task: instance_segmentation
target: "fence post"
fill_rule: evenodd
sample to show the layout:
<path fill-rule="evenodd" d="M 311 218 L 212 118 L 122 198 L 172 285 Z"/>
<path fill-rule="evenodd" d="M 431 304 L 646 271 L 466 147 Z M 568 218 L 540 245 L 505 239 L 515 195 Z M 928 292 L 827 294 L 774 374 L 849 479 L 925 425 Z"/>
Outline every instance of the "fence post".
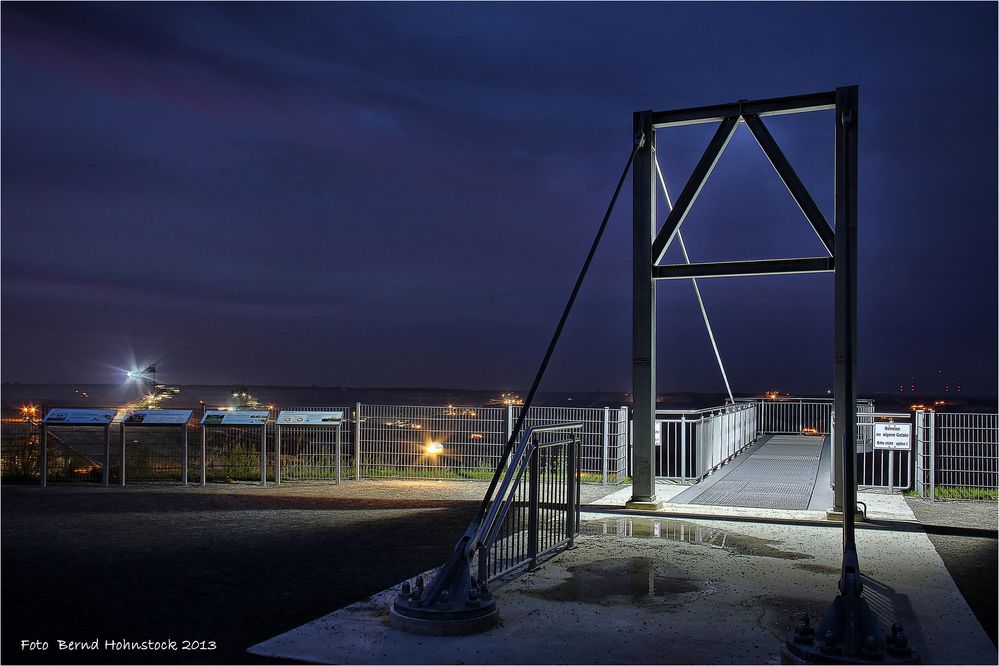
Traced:
<path fill-rule="evenodd" d="M 104 444 L 102 478 L 102 485 L 106 488 L 109 484 L 109 473 L 110 451 L 111 446 L 110 441 L 110 423 L 105 426 L 104 433 Z"/>
<path fill-rule="evenodd" d="M 341 425 L 337 425 L 336 428 L 335 451 L 335 473 L 336 485 L 341 485 L 341 447 L 342 449 Z"/>
<path fill-rule="evenodd" d="M 206 428 L 202 423 L 201 427 L 200 438 L 200 485 L 205 488 L 206 484 L 206 476 L 207 478 L 206 469 L 207 464 L 206 447 Z"/>
<path fill-rule="evenodd" d="M 187 487 L 188 483 L 188 424 L 186 421 L 182 427 L 183 438 L 182 453 L 183 456 L 182 461 L 182 484 Z"/>
<path fill-rule="evenodd" d="M 567 490 L 567 507 L 566 524 L 568 544 L 569 548 L 574 547 L 574 543 L 576 515 L 576 484 L 577 478 L 576 457 L 578 452 L 581 448 L 580 438 L 578 433 L 574 433 L 567 452 L 567 481 L 568 485 Z M 604 482 L 606 486 L 606 465 L 604 469 L 605 475 Z M 605 414 L 605 425 L 606 423 L 606 412 Z"/>
<path fill-rule="evenodd" d="M 609 441 L 609 416 L 610 408 L 605 406 L 603 410 L 602 451 L 602 483 L 605 487 L 608 482 L 608 463 Z"/>
<path fill-rule="evenodd" d="M 506 439 L 508 443 L 513 436 L 513 425 L 514 421 L 513 414 L 513 405 L 507 405 L 506 410 Z"/>
<path fill-rule="evenodd" d="M 262 425 L 261 432 L 260 456 L 261 474 L 261 486 L 266 487 L 266 451 L 267 427 L 266 422 Z"/>
<path fill-rule="evenodd" d="M 930 469 L 930 496 L 931 502 L 935 502 L 935 472 L 936 468 L 935 441 L 935 411 L 928 412 L 929 420 L 929 447 Z"/>
<path fill-rule="evenodd" d="M 275 485 L 281 485 L 281 427 L 280 423 L 275 423 Z"/>
<path fill-rule="evenodd" d="M 361 403 L 356 401 L 355 408 L 354 439 L 355 479 L 355 481 L 359 481 L 361 477 Z"/>
<path fill-rule="evenodd" d="M 124 487 L 126 484 L 126 436 L 124 423 L 122 422 L 119 427 L 120 443 L 120 486 Z"/>
<path fill-rule="evenodd" d="M 44 488 L 47 484 L 47 427 L 44 423 L 40 423 L 40 458 L 39 462 L 40 470 L 40 486 Z"/>

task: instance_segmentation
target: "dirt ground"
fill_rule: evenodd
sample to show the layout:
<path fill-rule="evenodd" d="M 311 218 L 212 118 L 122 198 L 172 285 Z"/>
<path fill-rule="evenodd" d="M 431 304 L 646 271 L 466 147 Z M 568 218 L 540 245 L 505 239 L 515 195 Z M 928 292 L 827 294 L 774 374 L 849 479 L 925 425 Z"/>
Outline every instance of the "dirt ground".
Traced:
<path fill-rule="evenodd" d="M 997 525 L 999 514 L 996 502 L 942 501 L 933 502 L 916 498 L 907 498 L 907 502 L 926 532 L 959 589 L 994 644 L 997 642 L 997 626 L 999 622 L 997 603 L 999 552 L 997 548 Z"/>
<path fill-rule="evenodd" d="M 123 489 L 56 485 L 46 488 L 4 485 L 0 492 L 2 519 L 2 663 L 241 663 L 262 661 L 244 652 L 251 645 L 382 590 L 443 562 L 472 517 L 487 484 L 472 482 L 381 482 L 340 485 L 285 485 L 279 488 L 225 485 L 196 488 L 136 486 Z M 215 641 L 214 650 L 110 651 L 103 649 L 104 640 L 150 641 Z M 59 650 L 57 641 L 89 641 L 100 640 L 101 650 Z M 47 641 L 48 650 L 22 650 L 21 640 Z M 598 498 L 608 490 L 586 485 L 582 501 Z"/>
<path fill-rule="evenodd" d="M 1 663 L 250 663 L 264 661 L 245 653 L 247 647 L 371 595 L 443 562 L 473 515 L 487 484 L 475 482 L 384 481 L 330 485 L 290 485 L 264 489 L 250 485 L 219 485 L 207 487 L 145 486 L 110 488 L 51 485 L 48 489 L 5 484 L 0 490 L 0 525 L 2 625 Z M 995 505 L 967 503 L 915 503 L 913 508 L 973 609 L 995 641 L 996 577 Z M 177 641 L 177 650 L 107 650 L 103 641 Z M 59 650 L 59 641 L 100 641 L 100 650 Z M 594 501 L 616 488 L 583 486 L 583 502 Z M 47 641 L 47 649 L 22 649 L 21 641 Z M 201 641 L 188 650 L 180 649 L 185 641 Z"/>

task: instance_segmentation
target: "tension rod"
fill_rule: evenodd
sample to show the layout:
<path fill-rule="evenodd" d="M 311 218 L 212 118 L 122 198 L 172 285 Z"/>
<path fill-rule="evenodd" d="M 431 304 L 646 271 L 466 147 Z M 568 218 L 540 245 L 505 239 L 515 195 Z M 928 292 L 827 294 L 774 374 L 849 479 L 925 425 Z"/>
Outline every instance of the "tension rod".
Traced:
<path fill-rule="evenodd" d="M 702 315 L 711 344 L 731 403 L 734 404 L 734 399 L 727 376 L 706 310 L 696 278 L 690 277 L 691 281 Z M 656 153 L 653 146 L 653 157 L 659 181 L 668 206 L 672 210 L 673 206 Z M 681 232 L 677 229 L 676 237 L 679 242 L 686 264 L 691 264 Z"/>
<path fill-rule="evenodd" d="M 479 509 L 476 520 L 480 520 L 487 509 L 500 477 L 526 418 L 574 303 L 605 230 L 623 185 L 637 153 L 645 144 L 645 135 L 642 133 L 635 136 L 633 149 L 628 159 L 574 286 L 562 313 L 561 317 L 515 424 Z"/>

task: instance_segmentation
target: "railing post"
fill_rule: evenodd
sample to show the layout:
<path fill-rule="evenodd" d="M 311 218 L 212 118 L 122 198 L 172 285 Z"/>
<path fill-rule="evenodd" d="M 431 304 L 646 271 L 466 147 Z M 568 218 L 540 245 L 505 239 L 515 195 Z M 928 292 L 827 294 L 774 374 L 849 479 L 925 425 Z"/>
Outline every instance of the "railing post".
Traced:
<path fill-rule="evenodd" d="M 567 492 L 566 525 L 568 544 L 570 548 L 574 547 L 574 540 L 576 528 L 577 503 L 578 499 L 576 494 L 577 488 L 577 454 L 581 448 L 579 435 L 575 432 L 567 454 Z M 605 468 L 605 485 L 606 483 L 606 466 Z"/>
<path fill-rule="evenodd" d="M 187 487 L 188 483 L 188 424 L 186 421 L 182 427 L 183 444 L 182 447 L 182 484 Z"/>
<path fill-rule="evenodd" d="M 530 481 L 529 490 L 528 543 L 528 555 L 529 559 L 528 570 L 537 569 L 538 543 L 539 499 L 540 469 L 537 442 L 537 437 L 533 435 L 530 447 L 529 458 Z"/>
<path fill-rule="evenodd" d="M 514 417 L 513 416 L 513 405 L 507 405 L 506 410 L 506 441 L 508 441 L 512 438 L 513 434 Z"/>
<path fill-rule="evenodd" d="M 200 435 L 200 485 L 205 488 L 206 484 L 207 472 L 206 469 L 207 465 L 206 446 L 206 427 L 201 424 Z"/>
<path fill-rule="evenodd" d="M 605 406 L 603 410 L 602 451 L 602 483 L 605 487 L 608 483 L 608 464 L 609 442 L 609 426 L 610 408 Z"/>
<path fill-rule="evenodd" d="M 686 480 L 686 419 L 685 415 L 681 415 L 680 424 L 680 481 Z"/>
<path fill-rule="evenodd" d="M 361 406 L 361 402 L 356 402 L 355 407 L 354 436 L 354 453 L 355 475 L 355 481 L 361 480 L 361 433 L 362 429 Z"/>
<path fill-rule="evenodd" d="M 337 425 L 336 428 L 335 451 L 335 473 L 336 485 L 341 485 L 341 450 L 342 448 L 341 425 Z"/>
<path fill-rule="evenodd" d="M 261 480 L 260 482 L 261 486 L 266 487 L 266 458 L 267 426 L 265 421 L 261 428 L 260 458 L 261 472 Z"/>
<path fill-rule="evenodd" d="M 120 486 L 124 487 L 126 484 L 126 436 L 124 423 L 121 423 L 119 428 L 120 444 Z"/>

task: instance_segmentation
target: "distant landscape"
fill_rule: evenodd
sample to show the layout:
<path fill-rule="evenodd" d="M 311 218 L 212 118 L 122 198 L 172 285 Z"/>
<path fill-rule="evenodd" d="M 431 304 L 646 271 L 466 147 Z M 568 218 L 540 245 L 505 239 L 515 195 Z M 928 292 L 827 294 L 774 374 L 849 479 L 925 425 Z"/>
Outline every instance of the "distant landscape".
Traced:
<path fill-rule="evenodd" d="M 327 406 L 346 407 L 358 402 L 366 404 L 484 406 L 499 400 L 504 393 L 513 393 L 525 399 L 527 390 L 475 390 L 444 388 L 378 388 L 248 385 L 249 392 L 264 405 L 272 405 L 278 408 Z M 0 389 L 0 401 L 4 410 L 13 409 L 29 403 L 51 407 L 113 407 L 123 405 L 139 396 L 134 386 L 119 384 L 34 384 L 5 382 Z M 875 400 L 877 408 L 884 411 L 909 411 L 913 404 L 924 404 L 940 411 L 996 412 L 997 398 L 963 396 L 956 394 L 935 395 L 913 394 L 871 394 L 860 396 Z M 575 393 L 559 392 L 540 392 L 534 403 L 539 406 L 594 407 L 631 405 L 631 395 L 623 392 L 592 391 Z M 236 385 L 179 385 L 180 393 L 163 406 L 173 408 L 200 408 L 202 402 L 210 408 L 226 404 L 231 398 Z M 666 409 L 697 409 L 722 405 L 727 397 L 722 393 L 670 393 L 658 395 L 659 407 Z M 735 393 L 736 397 L 763 397 L 763 394 Z"/>

